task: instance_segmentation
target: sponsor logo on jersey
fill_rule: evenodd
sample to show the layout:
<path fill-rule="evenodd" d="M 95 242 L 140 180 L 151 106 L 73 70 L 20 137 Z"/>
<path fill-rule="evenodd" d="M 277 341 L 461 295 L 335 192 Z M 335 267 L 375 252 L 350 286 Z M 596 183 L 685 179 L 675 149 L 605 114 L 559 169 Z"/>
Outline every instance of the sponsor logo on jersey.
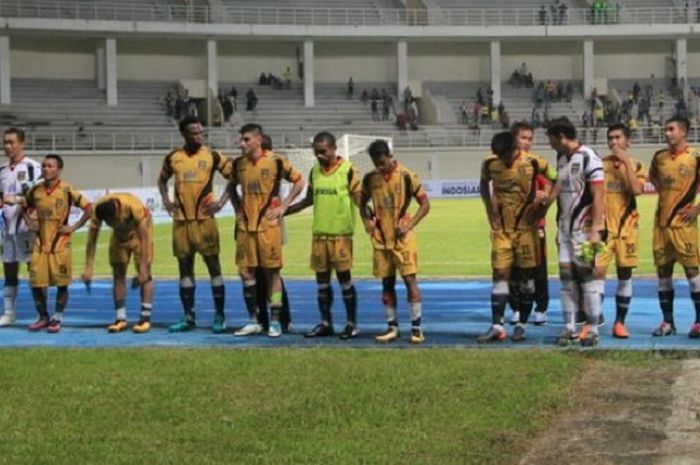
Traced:
<path fill-rule="evenodd" d="M 198 168 L 201 170 L 206 170 L 207 168 L 207 164 L 206 160 L 200 160 L 198 163 Z"/>
<path fill-rule="evenodd" d="M 338 195 L 338 193 L 337 189 L 333 188 L 315 188 L 314 191 L 314 195 Z"/>
<path fill-rule="evenodd" d="M 576 175 L 580 173 L 581 169 L 581 164 L 579 163 L 572 163 L 571 168 L 571 173 L 572 175 Z"/>
<path fill-rule="evenodd" d="M 195 171 L 190 170 L 183 173 L 183 180 L 186 182 L 191 182 L 196 180 L 197 179 L 197 175 L 196 171 Z"/>
<path fill-rule="evenodd" d="M 17 181 L 21 182 L 26 180 L 27 178 L 27 172 L 25 171 L 19 171 L 21 172 L 17 172 Z"/>

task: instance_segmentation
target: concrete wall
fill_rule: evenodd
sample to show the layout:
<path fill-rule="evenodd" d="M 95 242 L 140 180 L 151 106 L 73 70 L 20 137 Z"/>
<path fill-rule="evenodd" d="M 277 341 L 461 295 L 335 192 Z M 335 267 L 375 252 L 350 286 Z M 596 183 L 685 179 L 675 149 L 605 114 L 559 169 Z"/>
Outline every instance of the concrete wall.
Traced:
<path fill-rule="evenodd" d="M 118 78 L 128 80 L 148 80 L 171 81 L 179 79 L 206 79 L 206 42 L 199 40 L 187 40 L 167 41 L 151 39 L 119 39 L 117 43 L 117 56 Z"/>
<path fill-rule="evenodd" d="M 260 72 L 271 73 L 281 77 L 287 66 L 296 71 L 296 47 L 301 47 L 301 43 L 291 41 L 287 42 L 273 42 L 240 40 L 242 41 L 219 41 L 218 46 L 218 57 L 219 79 L 224 82 L 257 82 Z"/>
<path fill-rule="evenodd" d="M 13 78 L 44 78 L 67 79 L 95 79 L 95 53 L 98 40 L 89 38 L 75 38 L 30 36 L 32 37 L 14 37 L 10 38 L 11 56 L 11 72 Z"/>
<path fill-rule="evenodd" d="M 612 79 L 649 78 L 652 74 L 657 78 L 666 77 L 666 59 L 671 56 L 674 46 L 674 42 L 661 40 L 651 41 L 631 40 L 633 41 L 618 41 L 594 42 L 594 63 L 595 77 L 605 77 Z M 691 64 L 694 60 L 689 58 L 688 72 L 691 73 Z M 700 68 L 696 67 L 696 71 L 700 72 Z"/>
<path fill-rule="evenodd" d="M 550 41 L 546 42 L 532 41 L 510 42 L 504 40 L 501 44 L 501 65 L 503 80 L 507 79 L 515 69 L 525 62 L 536 80 L 549 79 L 582 79 L 583 74 L 582 67 L 582 42 Z"/>
<path fill-rule="evenodd" d="M 397 61 L 396 44 L 389 42 L 337 42 L 317 41 L 314 45 L 316 82 L 346 82 L 351 75 L 355 82 L 397 82 Z"/>
<path fill-rule="evenodd" d="M 489 43 L 465 42 L 408 42 L 408 71 L 410 80 L 453 81 L 486 81 L 490 80 L 489 55 Z"/>

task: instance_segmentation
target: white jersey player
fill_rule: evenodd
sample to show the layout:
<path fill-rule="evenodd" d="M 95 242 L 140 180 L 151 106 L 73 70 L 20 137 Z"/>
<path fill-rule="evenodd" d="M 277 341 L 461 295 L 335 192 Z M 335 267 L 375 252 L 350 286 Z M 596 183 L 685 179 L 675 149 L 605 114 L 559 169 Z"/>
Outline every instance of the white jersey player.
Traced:
<path fill-rule="evenodd" d="M 41 175 L 41 164 L 25 156 L 24 151 L 25 136 L 23 130 L 16 128 L 9 128 L 3 133 L 4 151 L 8 160 L 0 166 L 0 192 L 2 196 L 2 214 L 4 222 L 3 264 L 4 274 L 4 313 L 0 318 L 0 327 L 14 324 L 16 317 L 15 305 L 18 288 L 18 273 L 19 263 L 28 263 L 30 259 L 35 235 L 28 228 L 23 216 L 24 210 L 18 203 L 18 197 L 22 197 L 37 181 Z"/>
<path fill-rule="evenodd" d="M 601 234 L 604 230 L 604 174 L 601 160 L 594 150 L 581 144 L 576 137 L 576 130 L 568 120 L 557 120 L 550 125 L 547 131 L 551 146 L 558 152 L 558 178 L 549 200 L 558 200 L 558 243 L 561 286 L 561 302 L 566 324 L 566 329 L 559 339 L 560 344 L 567 344 L 579 338 L 581 345 L 588 346 L 596 345 L 598 340 L 598 321 L 600 313 L 604 280 L 594 280 L 593 269 L 596 252 L 605 246 L 601 239 Z M 580 301 L 587 318 L 587 323 L 578 335 L 575 330 L 575 317 Z M 583 299 L 578 298 L 579 288 L 583 293 Z"/>

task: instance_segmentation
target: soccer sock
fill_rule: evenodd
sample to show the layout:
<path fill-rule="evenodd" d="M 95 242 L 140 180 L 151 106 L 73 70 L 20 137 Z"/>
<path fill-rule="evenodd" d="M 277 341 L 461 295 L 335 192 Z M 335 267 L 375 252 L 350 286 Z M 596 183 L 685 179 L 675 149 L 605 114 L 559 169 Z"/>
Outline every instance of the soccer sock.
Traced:
<path fill-rule="evenodd" d="M 526 324 L 533 308 L 534 300 L 535 282 L 533 278 L 520 283 L 520 295 L 519 322 L 524 325 Z"/>
<path fill-rule="evenodd" d="M 546 312 L 548 308 L 549 298 L 549 283 L 547 266 L 546 257 L 543 257 L 543 262 L 536 268 L 535 281 L 535 294 L 536 312 Z"/>
<path fill-rule="evenodd" d="M 47 294 L 45 288 L 32 288 L 32 294 L 34 299 L 37 312 L 40 318 L 44 319 L 48 319 L 47 300 Z"/>
<path fill-rule="evenodd" d="M 659 278 L 658 287 L 658 294 L 660 306 L 663 314 L 663 320 L 668 323 L 674 326 L 673 306 L 675 294 L 673 287 L 672 278 Z"/>
<path fill-rule="evenodd" d="M 125 299 L 116 299 L 114 303 L 116 314 L 116 320 L 126 320 L 126 314 Z"/>
<path fill-rule="evenodd" d="M 257 316 L 259 311 L 258 304 L 258 292 L 257 285 L 255 280 L 246 280 L 243 284 L 243 295 L 247 310 L 249 315 L 249 319 L 251 323 L 258 323 Z"/>
<path fill-rule="evenodd" d="M 598 321 L 600 313 L 601 298 L 600 297 L 600 287 L 597 279 L 592 281 L 582 282 L 584 310 L 586 314 L 591 333 L 598 335 Z"/>
<path fill-rule="evenodd" d="M 280 322 L 280 316 L 282 304 L 282 292 L 276 291 L 278 292 L 272 292 L 270 299 L 271 322 Z"/>
<path fill-rule="evenodd" d="M 422 313 L 422 302 L 410 302 L 409 305 L 411 317 L 411 324 L 413 329 L 419 329 L 421 325 Z"/>
<path fill-rule="evenodd" d="M 691 297 L 694 305 L 695 311 L 695 323 L 700 323 L 700 275 L 688 279 Z"/>
<path fill-rule="evenodd" d="M 615 318 L 616 322 L 624 323 L 631 302 L 632 292 L 632 279 L 625 279 L 623 280 L 618 280 L 618 283 L 616 295 L 616 316 Z"/>
<path fill-rule="evenodd" d="M 225 318 L 224 312 L 225 296 L 225 288 L 223 279 L 221 275 L 211 278 L 211 288 L 215 309 L 215 316 L 217 319 L 221 319 Z"/>
<path fill-rule="evenodd" d="M 180 278 L 180 285 L 179 290 L 180 298 L 186 318 L 189 320 L 194 320 L 195 318 L 194 306 L 195 296 L 195 286 L 192 278 L 188 277 Z"/>
<path fill-rule="evenodd" d="M 491 302 L 492 324 L 497 325 L 501 325 L 504 318 L 506 305 L 508 298 L 508 281 L 504 280 L 495 280 L 493 284 L 491 296 Z"/>
<path fill-rule="evenodd" d="M 398 324 L 396 306 L 395 277 L 383 279 L 383 289 L 382 300 L 387 320 L 389 326 L 393 326 L 398 327 Z"/>
<path fill-rule="evenodd" d="M 357 295 L 356 290 L 352 282 L 348 282 L 341 285 L 342 293 L 342 297 L 345 305 L 346 311 L 347 320 L 348 324 L 355 326 L 356 325 L 357 311 Z"/>
<path fill-rule="evenodd" d="M 575 332 L 575 312 L 577 308 L 577 298 L 574 291 L 575 285 L 574 281 L 570 279 L 561 279 L 560 296 L 562 311 L 564 318 L 564 322 L 568 331 Z"/>
<path fill-rule="evenodd" d="M 288 326 L 291 322 L 291 311 L 288 294 L 287 290 L 281 277 L 282 287 L 282 308 L 281 312 L 280 321 L 283 326 Z"/>
<path fill-rule="evenodd" d="M 600 312 L 602 313 L 605 294 L 605 281 L 602 279 L 594 279 L 594 281 L 593 281 L 596 285 L 600 300 Z"/>
<path fill-rule="evenodd" d="M 152 304 L 150 303 L 142 303 L 141 306 L 140 316 L 141 320 L 146 321 L 150 321 L 152 312 Z"/>
<path fill-rule="evenodd" d="M 519 287 L 519 282 L 511 277 L 511 278 L 508 282 L 509 290 L 510 290 L 508 298 L 508 304 L 513 311 L 519 311 L 521 305 L 520 301 L 521 297 L 521 291 Z"/>
<path fill-rule="evenodd" d="M 58 317 L 59 318 L 53 317 L 60 321 L 61 317 L 60 317 L 63 313 L 67 305 L 69 295 L 67 286 L 58 286 L 57 289 L 55 305 L 55 312 Z"/>
<path fill-rule="evenodd" d="M 3 291 L 4 303 L 4 313 L 10 316 L 14 316 L 16 311 L 15 308 L 15 304 L 18 291 L 18 287 L 15 285 L 10 285 L 6 284 Z"/>
<path fill-rule="evenodd" d="M 330 283 L 325 282 L 323 283 L 318 283 L 317 298 L 318 306 L 322 322 L 324 326 L 330 327 L 332 322 L 331 315 L 331 310 L 333 299 L 333 291 Z"/>

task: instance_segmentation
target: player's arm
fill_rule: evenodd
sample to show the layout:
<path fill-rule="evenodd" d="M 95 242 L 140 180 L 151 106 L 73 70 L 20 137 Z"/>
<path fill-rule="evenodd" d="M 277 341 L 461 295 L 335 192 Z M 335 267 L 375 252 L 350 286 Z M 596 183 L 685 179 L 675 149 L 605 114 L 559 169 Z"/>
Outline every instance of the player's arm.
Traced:
<path fill-rule="evenodd" d="M 589 181 L 589 188 L 592 195 L 592 200 L 591 217 L 592 221 L 589 242 L 593 245 L 600 243 L 601 239 L 600 233 L 605 229 L 605 223 L 604 210 L 605 212 L 604 197 L 605 193 L 603 180 L 598 180 L 596 181 Z"/>
<path fill-rule="evenodd" d="M 635 196 L 642 194 L 644 186 L 638 176 L 638 167 L 632 159 L 627 151 L 623 150 L 614 151 L 614 153 L 618 159 L 624 163 L 625 167 L 625 181 L 627 189 Z"/>
<path fill-rule="evenodd" d="M 653 184 L 656 191 L 658 192 L 660 185 L 657 173 L 657 168 L 656 159 L 657 155 L 655 154 L 652 160 L 649 171 L 649 182 Z"/>
<path fill-rule="evenodd" d="M 151 228 L 149 227 L 150 223 L 148 217 L 144 217 L 138 224 L 138 234 L 140 245 L 140 249 L 142 252 L 142 257 L 139 262 L 138 277 L 139 284 L 143 285 L 147 283 L 150 278 L 150 264 L 147 258 L 147 252 L 150 249 L 152 240 L 151 236 L 152 232 Z"/>
<path fill-rule="evenodd" d="M 224 156 L 218 151 L 213 151 L 214 161 L 217 171 L 226 179 L 230 181 L 233 176 L 233 164 L 232 160 Z M 205 210 L 207 214 L 214 215 L 224 208 L 230 197 L 227 186 L 224 190 L 221 196 L 217 202 L 214 202 L 205 206 Z"/>
<path fill-rule="evenodd" d="M 85 265 L 83 274 L 82 275 L 82 281 L 87 283 L 92 281 L 93 275 L 95 254 L 96 252 L 96 246 L 101 225 L 100 221 L 93 217 L 91 224 L 88 231 L 86 247 Z"/>
<path fill-rule="evenodd" d="M 165 159 L 160 173 L 158 178 L 157 185 L 163 206 L 171 217 L 175 215 L 177 208 L 175 204 L 170 200 L 168 190 L 168 182 L 173 173 L 173 171 L 170 165 L 171 152 Z"/>
<path fill-rule="evenodd" d="M 427 195 L 416 175 L 412 173 L 411 178 L 411 185 L 412 189 L 411 194 L 418 204 L 419 208 L 406 224 L 399 223 L 397 230 L 399 237 L 405 236 L 410 231 L 416 227 L 421 221 L 421 220 L 427 216 L 430 210 L 430 203 Z"/>
<path fill-rule="evenodd" d="M 302 200 L 291 205 L 285 212 L 285 216 L 291 215 L 299 212 L 307 208 L 313 204 L 313 190 L 310 184 L 307 188 L 306 194 Z"/>
<path fill-rule="evenodd" d="M 302 192 L 304 185 L 304 179 L 302 174 L 291 165 L 288 160 L 284 159 L 283 164 L 283 178 L 292 183 L 292 187 L 289 193 L 282 201 L 278 207 L 270 209 L 265 217 L 271 220 L 282 217 L 296 197 Z"/>
<path fill-rule="evenodd" d="M 683 221 L 689 224 L 694 223 L 700 213 L 700 203 L 691 206 L 690 205 L 680 211 L 679 214 Z M 700 176 L 700 156 L 696 156 L 697 170 L 696 176 Z"/>
<path fill-rule="evenodd" d="M 369 188 L 369 175 L 366 175 L 363 180 L 362 187 L 360 195 L 359 208 L 361 218 L 362 218 L 365 229 L 368 235 L 373 235 L 376 228 L 374 213 L 369 204 L 371 200 L 371 194 Z"/>
<path fill-rule="evenodd" d="M 488 220 L 492 230 L 501 229 L 499 218 L 494 206 L 491 191 L 491 178 L 488 169 L 487 161 L 484 161 L 482 165 L 480 181 L 480 196 L 484 205 Z"/>

